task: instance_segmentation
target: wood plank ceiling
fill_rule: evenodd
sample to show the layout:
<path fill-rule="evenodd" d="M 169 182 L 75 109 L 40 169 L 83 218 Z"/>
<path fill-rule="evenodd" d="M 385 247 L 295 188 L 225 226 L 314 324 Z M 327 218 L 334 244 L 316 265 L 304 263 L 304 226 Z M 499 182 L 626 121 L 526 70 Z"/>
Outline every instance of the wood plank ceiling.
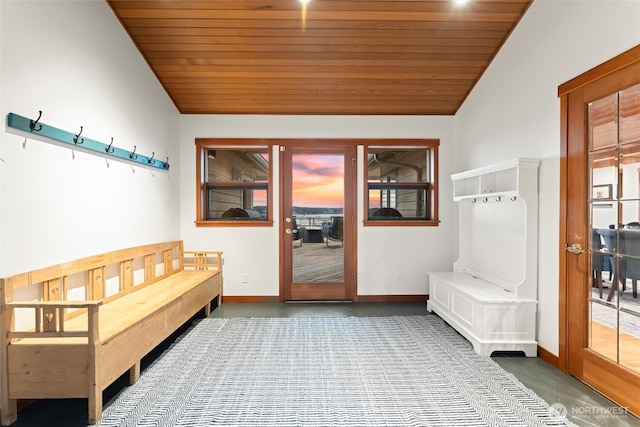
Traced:
<path fill-rule="evenodd" d="M 189 114 L 450 115 L 455 113 L 533 0 L 470 0 L 464 5 L 458 5 L 452 0 L 311 0 L 304 9 L 299 0 L 107 0 L 110 6 L 181 113 Z"/>

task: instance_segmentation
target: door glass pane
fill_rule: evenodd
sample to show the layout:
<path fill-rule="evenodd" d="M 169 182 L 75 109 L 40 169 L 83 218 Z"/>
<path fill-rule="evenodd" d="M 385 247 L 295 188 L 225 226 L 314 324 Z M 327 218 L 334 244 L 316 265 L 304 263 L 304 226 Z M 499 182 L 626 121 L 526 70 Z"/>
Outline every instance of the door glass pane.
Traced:
<path fill-rule="evenodd" d="M 591 192 L 590 197 L 590 215 L 591 233 L 589 240 L 591 275 L 590 287 L 594 298 L 606 299 L 608 295 L 608 289 L 612 280 L 613 271 L 612 258 L 611 254 L 615 247 L 617 236 L 615 228 L 618 222 L 618 203 L 615 199 L 614 190 L 617 186 L 617 149 L 613 147 L 591 152 L 589 156 Z"/>
<path fill-rule="evenodd" d="M 343 221 L 344 209 L 344 155 L 294 155 L 292 161 L 292 201 L 294 222 L 293 255 L 293 282 L 298 283 L 320 282 L 331 283 L 344 283 Z"/>
<path fill-rule="evenodd" d="M 640 279 L 640 86 L 636 86 L 589 104 L 589 117 L 590 217 L 591 234 L 589 244 L 591 278 L 588 295 L 590 311 L 589 324 L 589 347 L 603 356 L 631 369 L 640 370 L 640 301 L 637 296 L 637 283 Z"/>
<path fill-rule="evenodd" d="M 640 141 L 640 84 L 638 84 L 620 92 L 620 139 L 621 143 L 634 142 Z"/>
<path fill-rule="evenodd" d="M 614 190 L 617 188 L 617 181 L 618 177 L 617 170 L 617 149 L 614 147 L 591 152 L 589 155 L 589 160 L 592 190 L 590 195 L 590 199 L 597 203 L 604 201 L 610 201 L 615 198 Z"/>
<path fill-rule="evenodd" d="M 625 366 L 636 371 L 640 372 L 640 352 L 638 352 L 638 340 L 640 340 L 640 304 L 637 299 L 623 297 L 620 304 L 621 308 L 619 321 L 620 325 L 620 334 L 619 338 L 620 346 L 620 363 Z"/>
<path fill-rule="evenodd" d="M 590 341 L 590 345 L 591 349 L 616 362 L 618 361 L 618 354 L 617 341 L 618 343 L 617 330 L 618 323 L 617 316 L 617 310 L 615 305 L 609 304 L 605 301 L 597 300 L 593 300 L 591 304 Z"/>
<path fill-rule="evenodd" d="M 590 150 L 607 147 L 615 146 L 617 142 L 618 125 L 617 124 L 617 93 L 596 101 L 589 104 L 588 109 L 589 128 Z"/>
<path fill-rule="evenodd" d="M 620 177 L 620 191 L 621 199 L 626 200 L 640 200 L 640 142 L 620 145 L 619 151 L 620 163 L 619 167 Z M 635 211 L 633 215 L 623 222 L 631 222 L 631 220 L 637 220 L 638 211 Z"/>
<path fill-rule="evenodd" d="M 617 304 L 619 311 L 619 342 L 620 364 L 640 371 L 640 345 L 640 301 L 637 297 L 637 284 L 640 279 L 640 223 L 628 223 L 620 233 L 619 243 L 622 256 L 620 260 L 621 282 L 617 294 Z"/>

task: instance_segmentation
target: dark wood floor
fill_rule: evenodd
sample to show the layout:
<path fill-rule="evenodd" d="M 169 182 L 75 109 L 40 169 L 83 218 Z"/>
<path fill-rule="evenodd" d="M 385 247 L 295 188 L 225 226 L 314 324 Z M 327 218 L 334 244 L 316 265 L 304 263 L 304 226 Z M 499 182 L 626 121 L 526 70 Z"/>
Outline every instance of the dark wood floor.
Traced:
<path fill-rule="evenodd" d="M 491 357 L 502 367 L 513 374 L 525 385 L 550 404 L 562 404 L 567 410 L 569 419 L 580 426 L 617 427 L 640 427 L 640 420 L 628 414 L 620 414 L 618 408 L 610 401 L 569 375 L 564 374 L 541 359 L 508 354 Z M 254 304 L 226 303 L 212 311 L 211 317 L 319 317 L 362 316 L 418 315 L 429 315 L 425 303 L 260 303 Z M 14 427 L 67 427 L 86 426 L 87 412 L 85 399 L 68 399 L 62 400 L 38 401 L 23 411 Z M 105 392 L 105 402 L 115 396 L 126 384 L 126 378 L 122 378 Z M 143 368 L 155 358 L 174 340 L 185 330 L 183 329 L 168 340 L 143 362 Z"/>

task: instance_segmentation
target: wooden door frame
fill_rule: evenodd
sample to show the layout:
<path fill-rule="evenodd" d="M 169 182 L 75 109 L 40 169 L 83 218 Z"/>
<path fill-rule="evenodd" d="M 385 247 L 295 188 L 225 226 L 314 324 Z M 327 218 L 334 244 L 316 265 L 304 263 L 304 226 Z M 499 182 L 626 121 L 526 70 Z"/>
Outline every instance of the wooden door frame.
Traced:
<path fill-rule="evenodd" d="M 609 84 L 605 79 L 617 72 L 627 69 L 637 69 L 636 73 L 640 73 L 640 45 L 633 48 L 563 84 L 558 89 L 561 111 L 560 200 L 559 259 L 559 368 L 591 386 L 636 414 L 640 413 L 640 405 L 635 399 L 629 402 L 629 396 L 633 395 L 632 390 L 640 390 L 640 382 L 631 377 L 627 382 L 619 379 L 629 375 L 630 371 L 616 363 L 606 360 L 584 346 L 581 350 L 571 346 L 571 339 L 580 341 L 581 337 L 572 336 L 569 331 L 571 325 L 582 325 L 585 333 L 582 338 L 586 341 L 586 310 L 570 310 L 571 304 L 569 289 L 569 275 L 574 267 L 572 263 L 577 262 L 580 268 L 587 268 L 587 255 L 577 256 L 566 251 L 566 246 L 577 242 L 586 248 L 588 243 L 586 204 L 582 198 L 576 197 L 568 191 L 569 179 L 574 183 L 579 180 L 580 191 L 587 195 L 586 126 L 584 120 L 584 111 L 571 111 L 570 96 L 579 96 L 583 106 L 589 99 L 589 94 L 585 94 L 583 89 L 596 82 L 605 86 Z M 583 221 L 584 226 L 583 236 L 568 236 L 571 221 Z M 585 205 L 576 209 L 580 215 L 569 217 L 570 205 L 573 214 L 578 203 Z M 581 171 L 580 176 L 569 177 L 569 169 Z M 572 292 L 571 298 L 587 297 L 583 293 L 587 290 L 582 288 L 577 297 Z M 572 149 L 572 141 L 574 146 L 581 146 L 580 150 Z M 586 375 L 583 363 L 589 367 Z M 598 370 L 599 375 L 587 373 Z M 600 85 L 599 90 L 605 90 Z"/>
<path fill-rule="evenodd" d="M 344 177 L 345 186 L 344 203 L 345 214 L 350 211 L 351 218 L 344 217 L 344 232 L 345 250 L 344 254 L 345 264 L 344 278 L 345 290 L 345 299 L 357 302 L 357 225 L 356 221 L 357 215 L 357 146 L 363 142 L 350 139 L 284 139 L 278 141 L 279 147 L 286 146 L 308 148 L 313 151 L 325 151 L 329 152 L 333 149 L 339 148 L 345 150 L 345 164 L 349 155 L 353 155 L 352 168 L 345 168 Z M 280 217 L 278 222 L 280 231 L 279 246 L 279 301 L 286 301 L 285 288 L 285 265 L 284 261 L 286 246 L 291 242 L 284 232 L 288 225 L 285 221 L 285 209 L 283 192 L 287 190 L 285 187 L 284 152 L 279 148 L 279 213 Z"/>

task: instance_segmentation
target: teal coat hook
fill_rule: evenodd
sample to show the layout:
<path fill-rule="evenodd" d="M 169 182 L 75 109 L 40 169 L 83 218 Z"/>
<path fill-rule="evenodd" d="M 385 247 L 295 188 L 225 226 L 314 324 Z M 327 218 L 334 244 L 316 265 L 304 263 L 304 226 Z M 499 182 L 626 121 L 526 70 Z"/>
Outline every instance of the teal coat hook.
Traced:
<path fill-rule="evenodd" d="M 133 151 L 129 151 L 113 146 L 113 140 L 108 144 L 82 137 L 83 126 L 80 126 L 80 132 L 76 134 L 41 123 L 42 111 L 39 111 L 39 116 L 35 121 L 30 119 L 10 112 L 7 117 L 7 125 L 12 128 L 17 129 L 24 132 L 37 134 L 54 141 L 69 145 L 72 148 L 78 148 L 90 152 L 94 152 L 123 160 L 128 162 L 169 171 L 170 166 L 167 157 L 167 162 L 163 162 L 155 159 L 155 152 L 150 157 L 137 154 L 135 144 Z"/>

